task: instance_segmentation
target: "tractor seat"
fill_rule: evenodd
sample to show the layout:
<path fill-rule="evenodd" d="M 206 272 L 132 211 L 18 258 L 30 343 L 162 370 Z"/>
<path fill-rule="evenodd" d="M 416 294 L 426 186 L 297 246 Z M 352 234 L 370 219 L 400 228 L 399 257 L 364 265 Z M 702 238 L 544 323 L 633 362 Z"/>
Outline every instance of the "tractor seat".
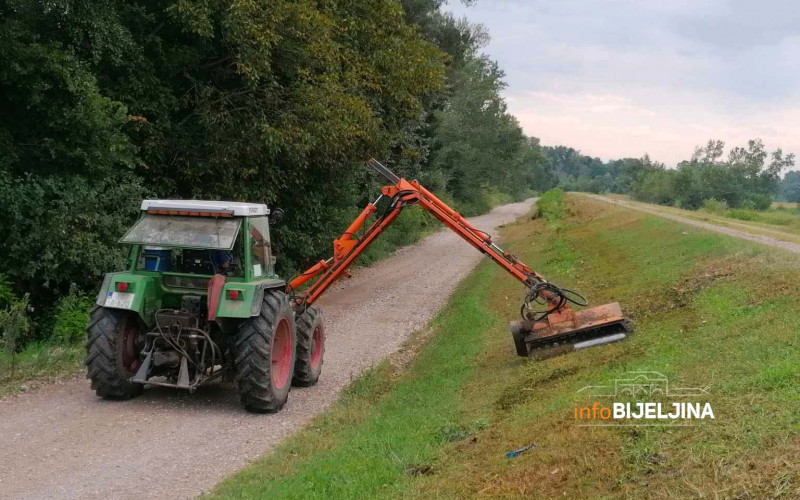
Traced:
<path fill-rule="evenodd" d="M 182 253 L 182 271 L 186 273 L 196 274 L 211 275 L 216 274 L 214 265 L 211 256 L 211 250 L 185 249 Z"/>

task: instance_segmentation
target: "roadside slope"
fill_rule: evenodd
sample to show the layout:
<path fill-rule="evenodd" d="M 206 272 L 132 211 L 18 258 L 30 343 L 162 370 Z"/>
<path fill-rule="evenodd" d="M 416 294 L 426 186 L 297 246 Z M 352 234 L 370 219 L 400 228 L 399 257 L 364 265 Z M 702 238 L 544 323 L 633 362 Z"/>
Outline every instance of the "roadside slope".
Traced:
<path fill-rule="evenodd" d="M 707 222 L 698 220 L 666 211 L 663 207 L 642 203 L 632 203 L 603 196 L 585 193 L 575 193 L 597 200 L 625 207 L 708 230 L 751 241 L 791 251 L 800 254 L 800 244 L 793 241 L 798 239 L 797 235 L 763 228 L 749 226 L 745 224 L 730 221 L 726 221 L 724 225 Z M 751 231 L 742 230 L 727 226 L 738 226 Z M 767 232 L 780 237 L 774 237 L 767 234 L 757 234 Z"/>
<path fill-rule="evenodd" d="M 139 398 L 125 402 L 99 401 L 83 378 L 48 386 L 0 402 L 0 498 L 182 498 L 195 496 L 283 440 L 335 401 L 341 388 L 375 362 L 397 349 L 410 334 L 426 324 L 458 284 L 481 260 L 481 255 L 450 231 L 441 231 L 373 266 L 354 270 L 352 279 L 340 282 L 320 303 L 325 313 L 328 337 L 323 376 L 314 388 L 294 389 L 284 410 L 275 415 L 250 415 L 240 407 L 234 387 L 222 384 L 200 389 L 197 394 L 152 387 Z M 478 227 L 490 232 L 528 212 L 534 200 L 500 206 L 487 215 L 469 219 Z"/>

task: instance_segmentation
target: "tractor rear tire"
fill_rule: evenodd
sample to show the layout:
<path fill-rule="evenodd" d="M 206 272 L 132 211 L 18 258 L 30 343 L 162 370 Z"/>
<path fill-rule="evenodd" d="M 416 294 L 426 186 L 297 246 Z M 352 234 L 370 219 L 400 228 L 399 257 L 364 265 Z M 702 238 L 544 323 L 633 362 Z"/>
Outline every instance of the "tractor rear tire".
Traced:
<path fill-rule="evenodd" d="M 256 413 L 276 412 L 282 408 L 288 398 L 295 361 L 296 333 L 293 309 L 286 294 L 276 290 L 266 290 L 264 296 L 264 300 L 259 314 L 243 322 L 239 327 L 235 336 L 234 347 L 234 363 L 236 370 L 236 379 L 242 403 L 248 411 Z"/>
<path fill-rule="evenodd" d="M 136 337 L 142 330 L 136 314 L 126 311 L 95 306 L 90 313 L 90 318 L 87 328 L 88 339 L 86 344 L 87 354 L 85 361 L 87 368 L 87 378 L 91 380 L 91 386 L 99 397 L 106 399 L 125 400 L 139 395 L 143 389 L 143 384 L 130 383 L 129 379 L 134 375 L 139 365 Z"/>
<path fill-rule="evenodd" d="M 297 337 L 296 362 L 294 372 L 293 385 L 303 387 L 310 387 L 317 383 L 321 373 L 326 339 L 322 312 L 318 308 L 311 306 L 304 313 L 296 317 Z"/>

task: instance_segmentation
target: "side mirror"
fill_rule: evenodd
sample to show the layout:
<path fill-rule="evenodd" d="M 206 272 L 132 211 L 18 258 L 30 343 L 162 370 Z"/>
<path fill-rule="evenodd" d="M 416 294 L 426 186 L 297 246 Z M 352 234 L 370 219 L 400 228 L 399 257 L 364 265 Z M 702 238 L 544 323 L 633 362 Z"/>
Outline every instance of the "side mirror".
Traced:
<path fill-rule="evenodd" d="M 276 225 L 280 223 L 285 217 L 285 212 L 280 207 L 272 209 L 268 218 L 271 225 Z"/>

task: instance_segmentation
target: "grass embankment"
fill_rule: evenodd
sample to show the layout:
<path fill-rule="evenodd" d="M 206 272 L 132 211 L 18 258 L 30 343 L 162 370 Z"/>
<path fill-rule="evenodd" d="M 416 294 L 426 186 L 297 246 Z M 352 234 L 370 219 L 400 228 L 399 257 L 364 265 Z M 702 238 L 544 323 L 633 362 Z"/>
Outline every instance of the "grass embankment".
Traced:
<path fill-rule="evenodd" d="M 671 214 L 678 215 L 723 226 L 729 227 L 752 234 L 769 236 L 779 240 L 800 243 L 800 209 L 793 207 L 786 203 L 774 203 L 770 209 L 762 211 L 743 209 L 725 209 L 718 211 L 712 211 L 701 209 L 696 211 L 679 209 L 674 207 L 640 202 L 631 200 L 627 195 L 604 195 L 610 198 L 624 201 L 633 206 L 641 206 Z"/>
<path fill-rule="evenodd" d="M 796 497 L 800 483 L 797 466 L 800 461 L 798 367 L 800 356 L 800 261 L 797 256 L 584 198 L 573 196 L 565 206 L 555 196 L 556 214 L 508 225 L 504 231 L 504 245 L 554 281 L 586 293 L 596 305 L 617 299 L 637 325 L 637 332 L 625 341 L 537 362 L 516 358 L 512 353 L 506 322 L 516 316 L 521 287 L 489 262 L 484 263 L 460 285 L 447 306 L 432 323 L 428 341 L 409 365 L 401 368 L 384 361 L 348 388 L 338 404 L 272 453 L 216 487 L 211 496 L 225 498 L 537 497 L 583 498 Z M 707 387 L 716 418 L 690 427 L 579 427 L 572 416 L 577 390 L 587 385 L 606 385 L 630 370 L 659 371 L 677 387 Z M 505 452 L 533 442 L 538 446 L 514 459 L 505 458 Z"/>

